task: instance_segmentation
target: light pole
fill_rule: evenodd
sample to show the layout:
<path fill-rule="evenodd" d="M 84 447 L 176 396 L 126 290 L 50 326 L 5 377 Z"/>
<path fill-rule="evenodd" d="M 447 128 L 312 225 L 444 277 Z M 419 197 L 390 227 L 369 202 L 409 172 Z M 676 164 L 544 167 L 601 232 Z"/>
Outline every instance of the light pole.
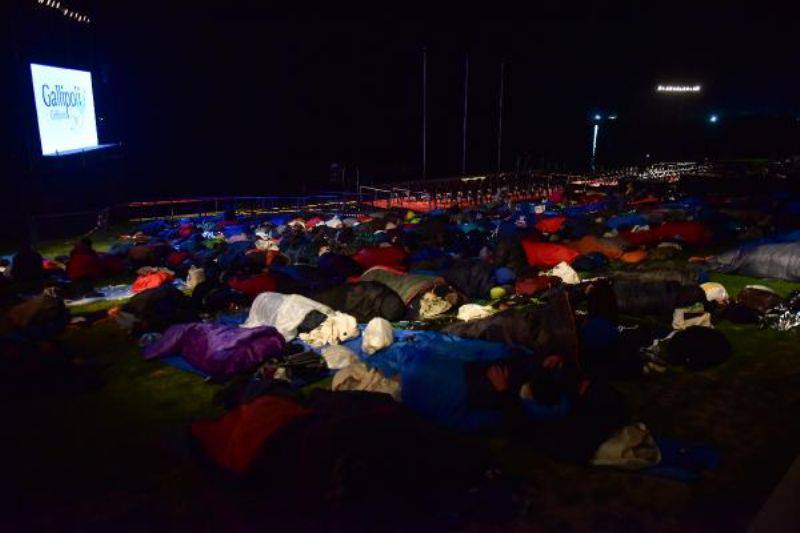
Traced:
<path fill-rule="evenodd" d="M 617 119 L 617 114 L 610 114 L 604 117 L 602 114 L 597 113 L 592 116 L 593 122 L 591 152 L 591 161 L 590 165 L 592 174 L 596 171 L 596 162 L 597 148 L 600 126 L 600 121 L 606 120 L 613 121 Z"/>
<path fill-rule="evenodd" d="M 497 172 L 500 173 L 502 161 L 502 145 L 503 123 L 503 109 L 504 89 L 505 67 L 505 62 L 500 62 L 500 78 L 498 100 L 498 118 L 497 141 Z"/>
<path fill-rule="evenodd" d="M 462 175 L 466 175 L 467 157 L 467 138 L 468 116 L 468 99 L 469 77 L 469 55 L 465 55 L 464 87 L 462 133 L 462 162 L 461 169 Z"/>
<path fill-rule="evenodd" d="M 422 53 L 422 175 L 423 179 L 427 178 L 427 48 L 423 46 Z"/>
<path fill-rule="evenodd" d="M 594 173 L 596 169 L 596 162 L 597 142 L 599 131 L 600 123 L 596 122 L 593 127 L 592 143 L 591 160 L 591 172 Z"/>

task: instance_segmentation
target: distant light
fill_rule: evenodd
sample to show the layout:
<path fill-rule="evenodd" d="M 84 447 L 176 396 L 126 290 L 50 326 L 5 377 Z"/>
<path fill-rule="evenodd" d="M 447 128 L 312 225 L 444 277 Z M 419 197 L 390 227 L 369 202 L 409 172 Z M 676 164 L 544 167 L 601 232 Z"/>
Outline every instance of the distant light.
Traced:
<path fill-rule="evenodd" d="M 712 114 L 708 119 L 710 123 L 717 123 L 719 119 L 718 115 L 714 114 Z"/>
<path fill-rule="evenodd" d="M 602 119 L 602 116 L 598 114 L 595 114 L 594 116 L 594 120 L 598 121 Z"/>
<path fill-rule="evenodd" d="M 611 115 L 607 117 L 609 118 L 607 119 L 611 120 L 615 120 L 617 119 L 617 115 Z"/>
<path fill-rule="evenodd" d="M 659 92 L 684 93 L 696 93 L 701 91 L 701 85 L 658 85 L 656 90 Z"/>

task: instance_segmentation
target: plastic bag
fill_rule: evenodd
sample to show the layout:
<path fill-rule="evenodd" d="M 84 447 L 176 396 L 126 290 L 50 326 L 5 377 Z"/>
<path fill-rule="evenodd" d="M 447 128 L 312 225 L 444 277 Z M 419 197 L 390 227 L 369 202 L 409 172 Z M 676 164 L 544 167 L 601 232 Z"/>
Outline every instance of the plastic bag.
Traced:
<path fill-rule="evenodd" d="M 355 318 L 347 314 L 336 311 L 325 320 L 320 326 L 308 333 L 299 334 L 299 338 L 314 347 L 319 348 L 331 344 L 338 344 L 350 339 L 357 337 L 359 333 L 358 324 Z"/>
<path fill-rule="evenodd" d="M 558 277 L 566 284 L 580 284 L 580 278 L 576 271 L 571 266 L 565 262 L 561 262 L 551 270 L 545 273 L 545 275 Z"/>
<path fill-rule="evenodd" d="M 600 446 L 591 462 L 598 466 L 614 466 L 622 468 L 635 470 L 644 468 L 658 464 L 661 460 L 661 454 L 659 449 L 647 427 L 643 423 L 625 426 L 614 434 Z"/>
<path fill-rule="evenodd" d="M 485 306 L 477 304 L 463 304 L 458 310 L 457 318 L 460 320 L 467 321 L 485 318 L 494 314 L 495 310 L 490 306 Z"/>
<path fill-rule="evenodd" d="M 195 287 L 207 280 L 206 279 L 205 272 L 204 268 L 197 267 L 193 265 L 189 269 L 186 281 L 186 286 L 188 290 L 193 291 Z"/>
<path fill-rule="evenodd" d="M 329 369 L 336 370 L 344 368 L 352 364 L 359 362 L 357 355 L 347 347 L 340 345 L 332 345 L 322 350 L 322 355 Z"/>
<path fill-rule="evenodd" d="M 392 326 L 386 319 L 379 317 L 374 317 L 367 325 L 363 333 L 362 346 L 362 351 L 367 354 L 371 355 L 376 352 L 391 345 L 394 338 L 394 334 Z"/>

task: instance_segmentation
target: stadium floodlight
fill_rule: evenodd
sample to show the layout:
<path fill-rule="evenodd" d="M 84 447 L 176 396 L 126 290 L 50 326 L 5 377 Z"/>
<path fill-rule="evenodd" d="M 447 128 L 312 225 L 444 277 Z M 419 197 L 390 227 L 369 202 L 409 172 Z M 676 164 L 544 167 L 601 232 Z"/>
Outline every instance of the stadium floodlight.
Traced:
<path fill-rule="evenodd" d="M 657 92 L 676 93 L 697 93 L 701 92 L 702 88 L 700 84 L 690 85 L 674 85 L 670 84 L 668 85 L 658 85 L 656 89 Z"/>

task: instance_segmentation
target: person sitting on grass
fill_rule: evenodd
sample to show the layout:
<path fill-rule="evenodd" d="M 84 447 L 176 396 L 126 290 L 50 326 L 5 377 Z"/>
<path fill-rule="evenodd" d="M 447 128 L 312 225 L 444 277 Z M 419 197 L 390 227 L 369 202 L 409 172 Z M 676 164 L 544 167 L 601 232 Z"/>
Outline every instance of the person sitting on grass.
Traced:
<path fill-rule="evenodd" d="M 40 253 L 33 249 L 29 242 L 23 242 L 13 257 L 11 263 L 9 270 L 9 277 L 16 282 L 29 282 L 41 280 L 44 276 L 43 259 Z"/>

